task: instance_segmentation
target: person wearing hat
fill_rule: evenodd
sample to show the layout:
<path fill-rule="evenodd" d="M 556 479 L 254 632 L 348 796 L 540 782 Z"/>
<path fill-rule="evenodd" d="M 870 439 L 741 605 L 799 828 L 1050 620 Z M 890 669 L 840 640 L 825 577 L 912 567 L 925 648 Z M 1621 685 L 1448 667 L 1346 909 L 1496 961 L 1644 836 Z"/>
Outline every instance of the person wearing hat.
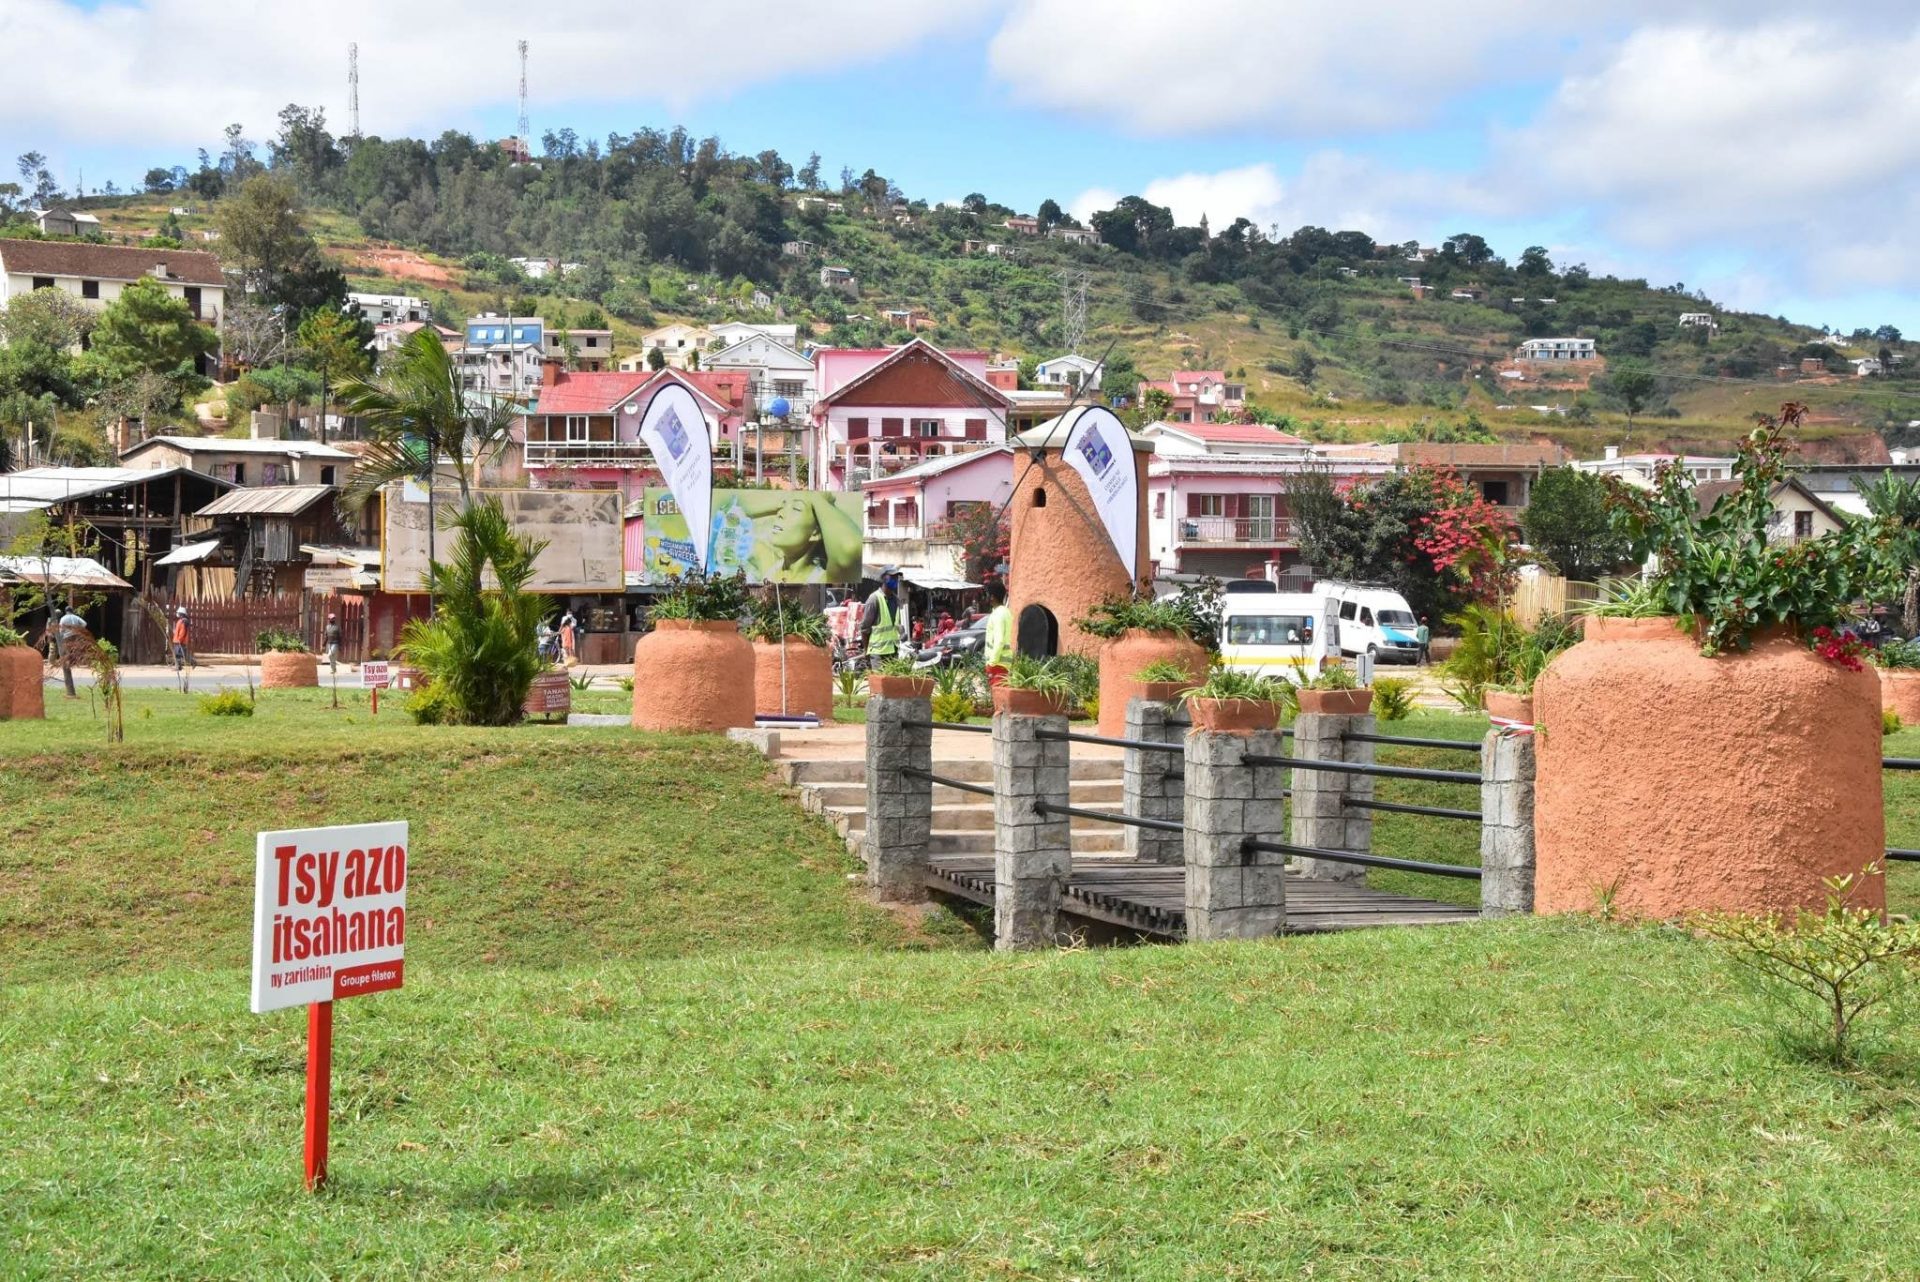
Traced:
<path fill-rule="evenodd" d="M 330 672 L 337 672 L 337 659 L 342 638 L 342 633 L 336 614 L 329 613 L 323 632 L 324 656 L 329 665 Z"/>
<path fill-rule="evenodd" d="M 184 673 L 185 669 L 190 666 L 197 669 L 197 663 L 191 651 L 191 632 L 188 620 L 188 613 L 184 605 L 176 608 L 176 615 L 171 632 L 171 641 L 174 664 L 177 673 Z"/>
<path fill-rule="evenodd" d="M 861 633 L 863 650 L 870 664 L 895 657 L 899 651 L 900 632 L 897 620 L 899 572 L 896 567 L 888 566 L 881 573 L 881 586 L 867 598 L 862 612 Z"/>

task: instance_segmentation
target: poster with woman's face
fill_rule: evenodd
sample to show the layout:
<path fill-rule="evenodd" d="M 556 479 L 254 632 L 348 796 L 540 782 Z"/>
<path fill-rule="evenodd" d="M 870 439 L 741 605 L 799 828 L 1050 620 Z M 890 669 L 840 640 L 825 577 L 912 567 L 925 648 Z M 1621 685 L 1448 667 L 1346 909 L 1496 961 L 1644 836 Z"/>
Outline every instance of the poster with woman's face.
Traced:
<path fill-rule="evenodd" d="M 710 572 L 723 577 L 742 572 L 750 583 L 817 584 L 852 584 L 860 581 L 862 563 L 861 494 L 850 492 L 721 489 L 713 491 L 709 534 Z M 698 569 L 694 542 L 685 517 L 665 487 L 645 490 L 642 518 L 645 550 L 644 581 L 655 584 Z"/>

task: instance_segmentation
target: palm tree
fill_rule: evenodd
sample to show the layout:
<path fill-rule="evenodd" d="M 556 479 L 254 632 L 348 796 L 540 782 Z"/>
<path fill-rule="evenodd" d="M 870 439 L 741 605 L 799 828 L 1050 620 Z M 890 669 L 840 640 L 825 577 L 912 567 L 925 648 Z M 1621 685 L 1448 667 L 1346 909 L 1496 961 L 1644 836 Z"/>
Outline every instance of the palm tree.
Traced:
<path fill-rule="evenodd" d="M 520 412 L 509 399 L 495 397 L 482 401 L 467 397 L 452 359 L 434 330 L 422 327 L 395 349 L 375 375 L 349 378 L 340 388 L 338 400 L 348 413 L 362 419 L 374 437 L 344 488 L 342 498 L 357 507 L 371 494 L 391 482 L 429 472 L 443 459 L 454 466 L 463 509 L 470 498 L 470 474 L 508 440 L 513 422 Z"/>
<path fill-rule="evenodd" d="M 1855 476 L 1853 484 L 1872 516 L 1886 525 L 1893 534 L 1887 551 L 1904 570 L 1905 579 L 1902 606 L 1902 631 L 1909 638 L 1920 634 L 1920 478 L 1910 480 L 1902 479 L 1889 470 L 1870 483 Z"/>

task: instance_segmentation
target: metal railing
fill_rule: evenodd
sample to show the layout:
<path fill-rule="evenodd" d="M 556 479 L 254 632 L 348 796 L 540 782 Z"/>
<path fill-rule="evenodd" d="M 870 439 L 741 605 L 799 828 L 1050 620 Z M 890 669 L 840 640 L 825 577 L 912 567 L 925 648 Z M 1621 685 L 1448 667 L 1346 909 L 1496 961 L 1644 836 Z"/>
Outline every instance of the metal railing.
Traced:
<path fill-rule="evenodd" d="M 1249 837 L 1242 844 L 1243 854 L 1261 851 L 1394 870 L 1476 880 L 1483 879 L 1482 869 L 1472 866 L 1440 864 L 1353 852 L 1334 850 Z"/>
<path fill-rule="evenodd" d="M 1225 517 L 1202 516 L 1179 518 L 1176 522 L 1179 543 L 1183 545 L 1222 545 L 1227 546 L 1269 544 L 1291 539 L 1295 532 L 1295 522 L 1289 517 Z"/>
<path fill-rule="evenodd" d="M 1312 770 L 1434 782 L 1480 785 L 1482 778 L 1478 772 L 1451 771 L 1414 767 L 1389 766 L 1360 762 L 1350 762 L 1258 754 L 1249 754 L 1243 760 L 1249 765 Z"/>
<path fill-rule="evenodd" d="M 548 441 L 544 442 L 527 442 L 524 446 L 524 460 L 527 466 L 566 466 L 625 465 L 648 462 L 650 456 L 645 442 L 629 441 Z"/>
<path fill-rule="evenodd" d="M 995 790 L 991 785 L 965 781 L 912 767 L 902 767 L 900 772 L 908 777 L 922 779 L 934 784 L 973 794 L 988 796 L 995 796 Z"/>
<path fill-rule="evenodd" d="M 1888 861 L 1903 862 L 1920 862 L 1920 849 L 1896 847 L 1888 847 L 1883 855 Z M 1882 758 L 1883 770 L 1908 771 L 1920 771 L 1920 758 Z"/>

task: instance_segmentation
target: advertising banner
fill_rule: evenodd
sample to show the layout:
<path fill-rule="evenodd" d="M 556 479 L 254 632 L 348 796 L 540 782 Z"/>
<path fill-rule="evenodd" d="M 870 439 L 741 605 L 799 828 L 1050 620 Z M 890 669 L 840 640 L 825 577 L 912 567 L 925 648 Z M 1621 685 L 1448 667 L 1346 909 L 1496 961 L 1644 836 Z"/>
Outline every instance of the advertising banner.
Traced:
<path fill-rule="evenodd" d="M 640 575 L 646 583 L 661 583 L 696 569 L 695 547 L 709 548 L 711 573 L 724 576 L 743 572 L 750 583 L 815 584 L 857 584 L 862 574 L 862 495 L 856 492 L 724 489 L 712 492 L 712 510 L 705 539 L 694 539 L 691 532 L 694 527 L 669 490 L 651 487 L 644 492 L 644 561 Z"/>
<path fill-rule="evenodd" d="M 475 499 L 486 497 L 499 502 L 513 532 L 545 546 L 536 557 L 530 590 L 537 592 L 617 592 L 623 588 L 622 560 L 623 498 L 617 490 L 507 490 L 472 491 Z M 423 490 L 420 503 L 410 502 L 402 488 L 387 490 L 382 527 L 382 590 L 423 594 L 428 564 L 428 507 Z M 437 494 L 433 514 L 436 536 L 434 550 L 443 563 L 451 556 L 457 533 L 450 528 L 460 513 L 459 494 L 444 489 Z M 490 568 L 482 576 L 486 587 L 498 586 Z"/>
<path fill-rule="evenodd" d="M 405 930 L 409 826 L 405 821 L 258 833 L 256 856 L 256 898 L 251 1009 L 255 1014 L 310 1003 L 323 1003 L 401 987 Z"/>
<path fill-rule="evenodd" d="M 642 417 L 639 434 L 649 447 L 680 511 L 687 516 L 687 528 L 696 531 L 708 530 L 713 506 L 711 440 L 706 422 L 691 391 L 684 384 L 668 382 L 650 398 Z M 693 540 L 689 550 L 693 563 L 703 570 L 709 569 L 709 548 L 705 540 Z"/>
<path fill-rule="evenodd" d="M 1137 541 L 1139 514 L 1138 478 L 1128 431 L 1116 415 L 1104 407 L 1090 406 L 1078 410 L 1069 429 L 1063 455 L 1085 481 L 1101 519 L 1130 579 L 1137 579 Z"/>

